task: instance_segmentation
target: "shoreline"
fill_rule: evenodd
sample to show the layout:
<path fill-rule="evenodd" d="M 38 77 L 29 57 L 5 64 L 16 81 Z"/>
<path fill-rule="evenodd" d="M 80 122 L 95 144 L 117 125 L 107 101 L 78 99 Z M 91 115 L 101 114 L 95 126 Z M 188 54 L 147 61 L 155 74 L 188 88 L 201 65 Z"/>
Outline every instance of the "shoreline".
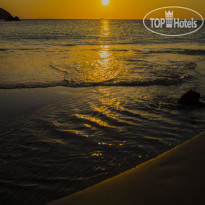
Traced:
<path fill-rule="evenodd" d="M 150 205 L 155 204 L 159 205 L 178 204 L 196 204 L 204 200 L 204 186 L 205 180 L 203 176 L 205 171 L 204 161 L 205 151 L 204 147 L 205 143 L 205 132 L 202 133 L 180 145 L 162 154 L 155 158 L 145 162 L 132 169 L 125 172 L 86 189 L 50 203 L 50 205 L 62 205 L 66 204 L 73 205 L 114 205 L 135 204 L 144 205 L 148 204 Z"/>

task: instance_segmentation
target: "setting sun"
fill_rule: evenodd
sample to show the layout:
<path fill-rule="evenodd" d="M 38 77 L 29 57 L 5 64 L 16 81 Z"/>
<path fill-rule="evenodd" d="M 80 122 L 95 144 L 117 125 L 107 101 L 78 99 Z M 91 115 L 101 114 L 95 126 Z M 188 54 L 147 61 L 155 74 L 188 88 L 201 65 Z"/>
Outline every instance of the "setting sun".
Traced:
<path fill-rule="evenodd" d="M 109 0 L 102 0 L 102 4 L 104 5 L 108 5 L 109 4 Z"/>

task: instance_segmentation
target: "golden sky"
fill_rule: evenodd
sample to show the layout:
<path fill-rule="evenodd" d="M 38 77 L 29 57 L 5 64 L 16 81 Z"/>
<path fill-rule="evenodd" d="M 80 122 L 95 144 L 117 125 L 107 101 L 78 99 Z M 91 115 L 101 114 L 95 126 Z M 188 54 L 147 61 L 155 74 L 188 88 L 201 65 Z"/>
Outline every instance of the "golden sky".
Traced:
<path fill-rule="evenodd" d="M 101 18 L 114 19 L 141 19 L 150 11 L 159 7 L 166 6 L 182 6 L 190 8 L 195 10 L 202 14 L 205 18 L 205 0 L 110 0 L 110 3 L 106 6 L 102 5 L 102 0 L 0 0 L 0 7 L 5 9 L 9 11 L 12 15 L 17 16 L 21 18 L 27 19 L 31 18 L 50 19 L 97 19 Z"/>

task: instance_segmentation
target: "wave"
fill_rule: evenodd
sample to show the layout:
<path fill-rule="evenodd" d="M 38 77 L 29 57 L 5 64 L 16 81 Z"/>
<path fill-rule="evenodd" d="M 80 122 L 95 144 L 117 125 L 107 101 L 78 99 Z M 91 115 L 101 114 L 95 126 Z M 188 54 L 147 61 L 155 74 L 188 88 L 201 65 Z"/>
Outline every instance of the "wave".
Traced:
<path fill-rule="evenodd" d="M 134 80 L 130 81 L 120 80 L 116 79 L 102 82 L 96 82 L 98 83 L 92 82 L 82 82 L 68 81 L 65 79 L 59 82 L 39 83 L 40 82 L 34 83 L 22 83 L 4 84 L 0 84 L 0 89 L 11 89 L 30 88 L 42 88 L 55 87 L 60 86 L 77 88 L 78 87 L 88 87 L 107 86 L 121 86 L 125 87 L 134 86 L 150 86 L 159 85 L 163 86 L 176 85 L 183 83 L 185 80 L 191 77 L 190 75 L 186 75 L 176 78 L 164 77 L 152 79 L 142 80 Z"/>
<path fill-rule="evenodd" d="M 70 47 L 77 46 L 79 44 L 65 44 L 61 46 Z"/>
<path fill-rule="evenodd" d="M 12 48 L 8 48 L 10 49 L 0 49 L 0 52 L 7 51 L 37 51 L 37 50 L 41 51 L 43 49 L 39 48 L 14 48 L 16 49 Z"/>
<path fill-rule="evenodd" d="M 205 50 L 203 49 L 165 49 L 161 50 L 153 50 L 142 52 L 140 51 L 140 53 L 143 54 L 162 53 L 177 54 L 192 55 L 205 55 Z M 138 53 L 139 51 L 135 51 Z"/>
<path fill-rule="evenodd" d="M 53 87 L 62 86 L 66 86 L 66 81 L 61 81 L 63 82 L 58 82 L 42 83 L 38 83 L 40 82 L 34 83 L 18 83 L 4 84 L 0 84 L 0 89 L 16 89 L 31 88 L 44 88 Z"/>
<path fill-rule="evenodd" d="M 0 51 L 8 51 L 8 49 L 0 49 Z"/>

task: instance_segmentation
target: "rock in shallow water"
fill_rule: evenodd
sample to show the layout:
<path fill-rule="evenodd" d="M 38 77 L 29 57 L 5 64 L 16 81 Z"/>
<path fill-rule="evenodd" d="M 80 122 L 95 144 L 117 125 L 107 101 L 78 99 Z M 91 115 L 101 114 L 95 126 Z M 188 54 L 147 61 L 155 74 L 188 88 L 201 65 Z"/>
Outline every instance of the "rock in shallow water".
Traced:
<path fill-rule="evenodd" d="M 200 93 L 196 92 L 192 90 L 190 90 L 183 95 L 182 96 L 177 102 L 181 104 L 190 106 L 195 107 L 204 107 L 205 105 L 205 103 L 201 102 L 200 101 Z"/>

